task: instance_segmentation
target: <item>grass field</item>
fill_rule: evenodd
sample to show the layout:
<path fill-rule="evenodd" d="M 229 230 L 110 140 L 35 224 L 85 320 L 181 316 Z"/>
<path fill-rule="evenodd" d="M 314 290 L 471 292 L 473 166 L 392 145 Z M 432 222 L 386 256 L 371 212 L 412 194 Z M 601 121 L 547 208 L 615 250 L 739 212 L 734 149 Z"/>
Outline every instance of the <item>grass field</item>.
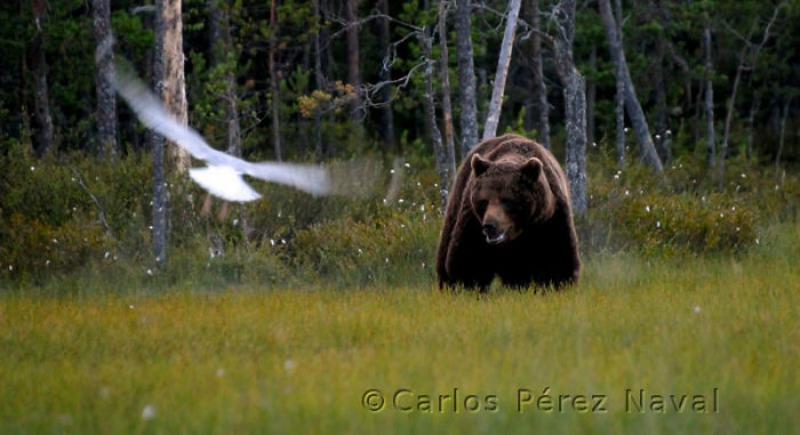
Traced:
<path fill-rule="evenodd" d="M 0 301 L 0 433 L 317 433 L 428 432 L 572 433 L 592 430 L 639 433 L 796 433 L 800 428 L 800 266 L 800 225 L 776 227 L 762 236 L 761 244 L 744 257 L 657 261 L 616 254 L 588 257 L 581 286 L 561 293 L 531 294 L 496 288 L 482 300 L 470 293 L 444 294 L 430 286 L 340 290 L 233 287 L 199 290 L 184 282 L 166 290 L 90 289 L 65 295 L 33 288 L 2 291 Z"/>

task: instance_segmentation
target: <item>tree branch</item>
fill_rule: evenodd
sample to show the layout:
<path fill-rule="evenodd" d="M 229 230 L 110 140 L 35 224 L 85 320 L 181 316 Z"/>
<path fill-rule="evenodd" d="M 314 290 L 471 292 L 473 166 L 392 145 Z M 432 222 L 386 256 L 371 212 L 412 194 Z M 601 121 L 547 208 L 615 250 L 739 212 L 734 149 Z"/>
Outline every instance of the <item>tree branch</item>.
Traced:
<path fill-rule="evenodd" d="M 75 177 L 81 187 L 87 194 L 91 199 L 97 209 L 98 213 L 98 217 L 105 230 L 108 237 L 115 240 L 116 239 L 114 236 L 110 226 L 106 219 L 104 210 L 100 202 L 96 196 L 91 192 L 85 183 L 81 175 L 74 167 L 70 166 L 69 168 Z"/>

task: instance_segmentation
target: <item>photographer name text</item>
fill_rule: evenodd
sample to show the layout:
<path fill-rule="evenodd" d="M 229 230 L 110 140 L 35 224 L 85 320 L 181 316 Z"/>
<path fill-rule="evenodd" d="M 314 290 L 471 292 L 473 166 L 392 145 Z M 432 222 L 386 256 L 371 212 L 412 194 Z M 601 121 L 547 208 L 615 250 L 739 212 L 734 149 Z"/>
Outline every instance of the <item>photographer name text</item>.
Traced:
<path fill-rule="evenodd" d="M 519 388 L 507 398 L 497 394 L 475 394 L 456 387 L 440 393 L 430 393 L 408 388 L 385 390 L 374 388 L 367 389 L 361 396 L 361 406 L 368 411 L 375 413 L 386 411 L 405 413 L 494 413 L 504 409 L 509 409 L 519 414 L 533 413 L 554 414 L 604 414 L 617 409 L 632 414 L 652 413 L 656 414 L 683 413 L 707 414 L 720 412 L 720 393 L 718 388 L 700 392 L 682 393 L 655 392 L 642 388 L 627 388 L 618 395 L 600 394 L 570 394 L 559 392 L 548 386 L 540 389 Z"/>

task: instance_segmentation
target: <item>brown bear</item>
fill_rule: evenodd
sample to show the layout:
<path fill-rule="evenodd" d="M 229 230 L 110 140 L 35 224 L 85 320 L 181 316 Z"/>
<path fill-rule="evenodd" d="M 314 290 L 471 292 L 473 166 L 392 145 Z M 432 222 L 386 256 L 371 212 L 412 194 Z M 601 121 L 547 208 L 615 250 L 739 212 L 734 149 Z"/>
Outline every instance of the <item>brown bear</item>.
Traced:
<path fill-rule="evenodd" d="M 467 155 L 458 172 L 450 194 L 439 242 L 436 266 L 440 288 L 462 285 L 466 288 L 478 287 L 482 293 L 486 291 L 496 275 L 506 285 L 523 289 L 531 285 L 560 287 L 577 282 L 581 266 L 570 198 L 566 177 L 555 157 L 540 144 L 518 135 L 505 135 L 481 142 Z"/>

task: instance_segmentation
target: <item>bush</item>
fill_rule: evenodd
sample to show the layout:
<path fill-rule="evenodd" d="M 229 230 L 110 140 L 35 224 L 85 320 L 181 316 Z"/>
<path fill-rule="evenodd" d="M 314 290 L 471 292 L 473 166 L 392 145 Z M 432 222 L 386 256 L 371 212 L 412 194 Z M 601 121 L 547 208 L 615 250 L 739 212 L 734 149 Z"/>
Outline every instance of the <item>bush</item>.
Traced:
<path fill-rule="evenodd" d="M 590 188 L 590 208 L 586 216 L 577 219 L 583 247 L 590 252 L 622 249 L 649 255 L 681 256 L 686 255 L 734 255 L 743 253 L 750 247 L 758 243 L 758 231 L 769 224 L 796 219 L 797 202 L 800 197 L 800 183 L 797 178 L 790 177 L 776 184 L 773 174 L 760 168 L 751 168 L 735 160 L 729 162 L 726 180 L 720 191 L 718 180 L 713 179 L 702 162 L 689 160 L 676 162 L 666 168 L 663 177 L 651 174 L 648 169 L 633 163 L 623 171 L 615 170 L 612 165 L 597 165 L 592 168 Z"/>
<path fill-rule="evenodd" d="M 91 257 L 102 258 L 114 251 L 122 237 L 128 238 L 132 217 L 141 212 L 149 196 L 144 187 L 149 185 L 149 169 L 133 156 L 118 162 L 108 162 L 77 156 L 66 156 L 61 159 L 49 158 L 37 160 L 13 146 L 8 154 L 0 157 L 0 195 L 3 199 L 0 212 L 0 269 L 5 277 L 22 277 L 63 273 L 83 264 Z"/>
<path fill-rule="evenodd" d="M 360 286 L 381 283 L 407 284 L 414 282 L 432 281 L 434 255 L 439 229 L 441 225 L 438 213 L 426 211 L 419 212 L 395 211 L 369 222 L 360 222 L 347 218 L 308 228 L 297 233 L 296 237 L 288 244 L 287 251 L 294 266 L 307 274 L 312 273 L 322 282 L 339 286 Z"/>

